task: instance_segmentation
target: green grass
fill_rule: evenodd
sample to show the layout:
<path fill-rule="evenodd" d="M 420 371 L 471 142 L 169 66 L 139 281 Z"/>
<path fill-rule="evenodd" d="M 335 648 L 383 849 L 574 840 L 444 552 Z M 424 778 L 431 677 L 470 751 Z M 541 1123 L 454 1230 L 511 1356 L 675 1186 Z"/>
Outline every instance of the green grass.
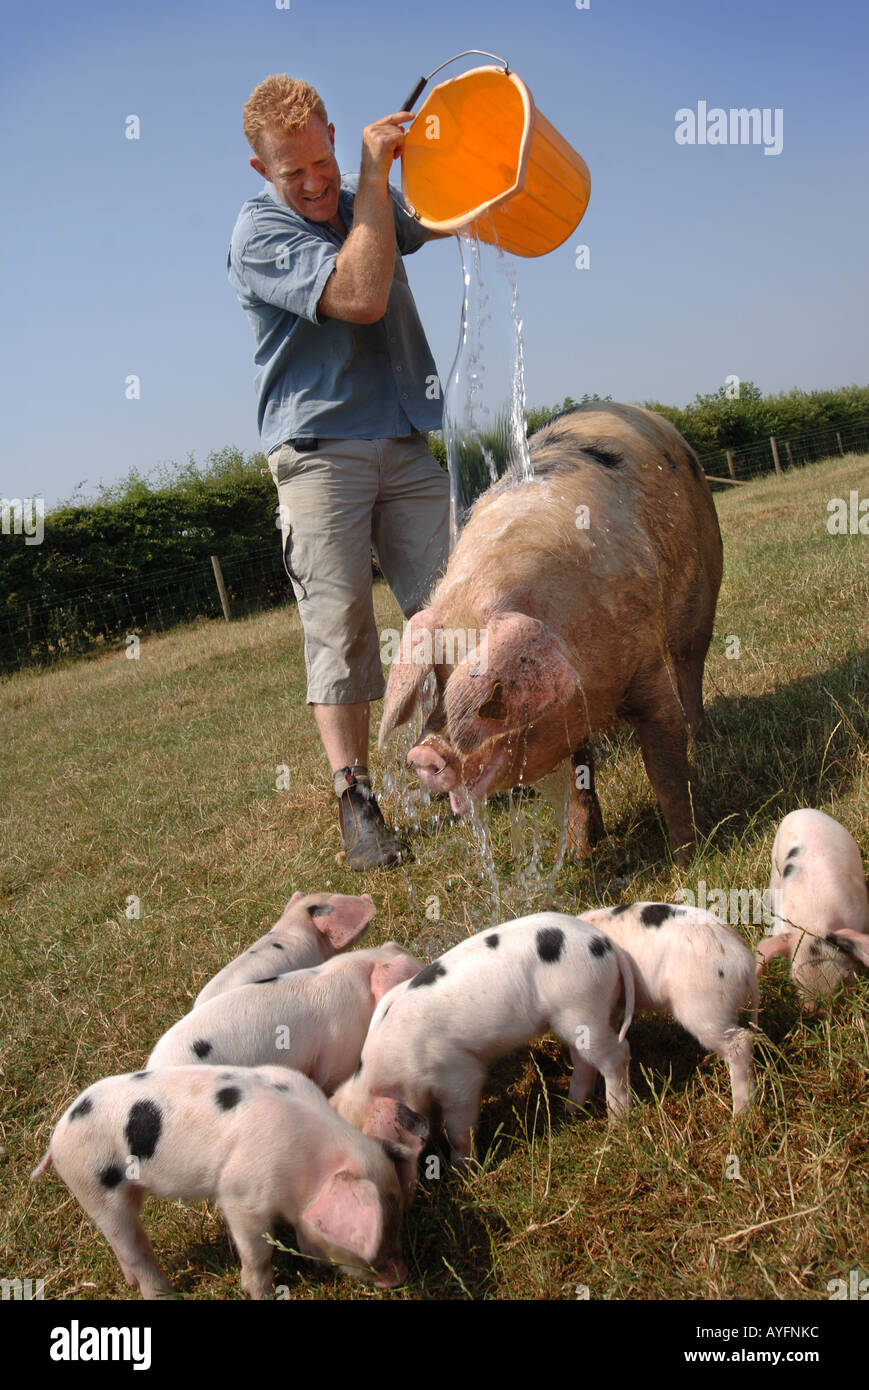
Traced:
<path fill-rule="evenodd" d="M 292 606 L 230 625 L 206 622 L 143 640 L 138 662 L 118 652 L 0 682 L 4 746 L 0 851 L 0 1060 L 4 1101 L 0 1123 L 0 1276 L 45 1278 L 47 1298 L 131 1298 L 111 1251 L 52 1173 L 33 1186 L 27 1180 L 63 1107 L 93 1079 L 140 1067 L 156 1038 L 183 1013 L 209 976 L 273 921 L 292 890 L 372 891 L 378 908 L 371 939 L 394 939 L 429 958 L 489 922 L 547 905 L 567 910 L 642 898 L 669 900 L 678 888 L 765 888 L 774 827 L 786 810 L 817 805 L 843 821 L 869 859 L 869 537 L 828 535 L 826 502 L 855 488 L 869 496 L 869 457 L 848 457 L 716 495 L 725 542 L 725 575 L 705 684 L 714 740 L 697 754 L 698 818 L 704 839 L 690 870 L 674 869 L 634 738 L 622 729 L 600 742 L 599 790 L 609 837 L 584 864 L 568 863 L 552 881 L 557 823 L 544 797 L 490 806 L 485 830 L 455 821 L 441 801 L 426 805 L 401 772 L 400 749 L 375 768 L 395 783 L 383 804 L 394 822 L 409 827 L 414 860 L 393 871 L 354 875 L 341 864 L 334 798 L 304 693 L 301 630 Z M 776 962 L 763 980 L 758 1100 L 745 1120 L 731 1120 L 728 1071 L 669 1020 L 640 1018 L 631 1031 L 635 1107 L 628 1123 L 610 1131 L 599 1095 L 579 1121 L 564 1117 L 568 1066 L 552 1038 L 502 1061 L 492 1072 L 481 1117 L 479 1170 L 424 1179 L 405 1226 L 412 1279 L 400 1292 L 378 1293 L 284 1253 L 276 1256 L 276 1281 L 293 1298 L 573 1298 L 586 1286 L 592 1298 L 827 1298 L 827 1281 L 868 1267 L 866 979 L 814 1020 L 802 1017 L 782 964 Z M 144 1214 L 157 1254 L 179 1294 L 195 1298 L 240 1298 L 237 1259 L 214 1207 L 153 1201 Z M 382 587 L 376 595 L 379 622 L 397 625 L 395 602 Z M 279 766 L 289 766 L 290 790 L 275 789 Z M 133 895 L 141 902 L 139 918 L 124 913 Z M 540 872 L 528 867 L 536 835 Z M 500 884 L 495 900 L 487 855 Z"/>

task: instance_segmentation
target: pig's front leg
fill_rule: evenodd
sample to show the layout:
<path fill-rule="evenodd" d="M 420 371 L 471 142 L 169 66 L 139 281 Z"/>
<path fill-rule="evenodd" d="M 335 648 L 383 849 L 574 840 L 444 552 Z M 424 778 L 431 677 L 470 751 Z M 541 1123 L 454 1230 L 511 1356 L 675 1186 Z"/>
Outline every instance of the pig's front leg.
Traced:
<path fill-rule="evenodd" d="M 270 1211 L 252 1212 L 247 1205 L 221 1199 L 220 1205 L 241 1260 L 241 1288 L 252 1299 L 263 1299 L 272 1293 L 272 1248 L 265 1237 L 265 1233 L 271 1230 L 272 1220 Z"/>
<path fill-rule="evenodd" d="M 459 1169 L 467 1167 L 468 1160 L 473 1156 L 473 1145 L 472 1132 L 478 1123 L 485 1073 L 485 1069 L 481 1068 L 475 1075 L 464 1078 L 460 1091 L 451 1083 L 450 1095 L 441 1102 L 441 1107 L 444 1125 L 450 1145 L 450 1162 Z"/>
<path fill-rule="evenodd" d="M 567 836 L 567 850 L 578 859 L 584 857 L 592 846 L 605 837 L 605 831 L 601 811 L 594 784 L 594 761 L 590 747 L 583 745 L 571 754 L 572 780 L 568 813 Z"/>
<path fill-rule="evenodd" d="M 663 666 L 644 688 L 647 692 L 642 714 L 632 714 L 628 716 L 637 733 L 645 768 L 663 814 L 675 863 L 684 868 L 690 863 L 695 845 L 695 834 L 691 809 L 690 776 L 687 754 L 687 743 L 682 711 L 670 684 L 670 673 Z M 656 685 L 657 693 L 655 700 L 648 698 Z"/>

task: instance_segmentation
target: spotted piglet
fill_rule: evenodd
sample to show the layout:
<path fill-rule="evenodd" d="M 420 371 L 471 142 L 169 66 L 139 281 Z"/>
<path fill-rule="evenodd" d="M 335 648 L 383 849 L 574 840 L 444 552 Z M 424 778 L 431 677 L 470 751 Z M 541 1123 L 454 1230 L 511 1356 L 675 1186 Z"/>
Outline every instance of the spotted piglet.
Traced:
<path fill-rule="evenodd" d="M 215 1200 L 223 1212 L 241 1258 L 241 1285 L 250 1298 L 261 1298 L 272 1290 L 272 1249 L 265 1237 L 279 1218 L 294 1226 L 300 1252 L 336 1263 L 344 1272 L 390 1288 L 407 1278 L 398 1243 L 403 1201 L 394 1161 L 383 1145 L 364 1137 L 337 1116 L 315 1084 L 297 1072 L 277 1067 L 249 1068 L 181 1067 L 162 1071 L 113 1076 L 96 1082 L 76 1099 L 57 1123 L 45 1156 L 31 1176 L 36 1180 L 51 1164 L 112 1247 L 127 1282 L 151 1300 L 171 1291 L 138 1216 L 145 1196 Z"/>
<path fill-rule="evenodd" d="M 744 1110 L 754 1089 L 751 1032 L 738 1024 L 739 1011 L 750 1003 L 752 1024 L 757 1025 L 758 991 L 752 954 L 738 933 L 705 910 L 659 903 L 642 902 L 584 912 L 582 918 L 613 939 L 630 958 L 635 976 L 637 1012 L 669 1013 L 704 1046 L 726 1059 L 730 1070 L 733 1114 Z"/>
<path fill-rule="evenodd" d="M 268 978 L 230 990 L 196 1007 L 167 1031 L 154 1047 L 146 1064 L 147 1068 L 165 1068 L 200 1063 L 242 1066 L 281 1065 L 304 1072 L 329 1094 L 352 1073 L 358 1062 L 371 1017 L 380 998 L 395 985 L 415 975 L 422 963 L 392 941 L 382 946 L 341 954 L 316 967 Z"/>
<path fill-rule="evenodd" d="M 848 831 L 834 819 L 819 810 L 805 808 L 789 813 L 779 825 L 773 845 L 770 887 L 775 921 L 772 935 L 762 940 L 757 947 L 758 975 L 774 955 L 787 955 L 791 962 L 791 976 L 807 1009 L 815 1009 L 820 999 L 852 980 L 857 963 L 869 968 L 869 900 L 860 850 Z"/>
<path fill-rule="evenodd" d="M 400 1169 L 403 1184 L 410 1187 L 432 1114 L 441 1112 L 455 1163 L 471 1154 L 471 1132 L 478 1119 L 483 1085 L 490 1063 L 551 1029 L 569 1047 L 574 1068 L 568 1098 L 571 1107 L 581 1106 L 591 1094 L 598 1070 L 603 1073 L 611 1118 L 628 1111 L 628 1045 L 624 1038 L 633 1012 L 633 975 L 627 958 L 604 934 L 571 916 L 546 911 L 489 929 L 457 945 L 382 1000 L 374 1016 L 356 1074 L 337 1091 L 332 1102 L 340 1114 L 368 1134 L 408 1145 L 415 1157 Z M 618 1034 L 612 1025 L 617 1010 L 624 1020 Z"/>
<path fill-rule="evenodd" d="M 231 989 L 269 977 L 316 966 L 358 942 L 364 935 L 376 911 L 370 895 L 354 896 L 324 893 L 304 895 L 297 891 L 286 905 L 280 918 L 270 930 L 213 977 L 200 992 L 194 1002 L 195 1008 L 212 998 Z"/>

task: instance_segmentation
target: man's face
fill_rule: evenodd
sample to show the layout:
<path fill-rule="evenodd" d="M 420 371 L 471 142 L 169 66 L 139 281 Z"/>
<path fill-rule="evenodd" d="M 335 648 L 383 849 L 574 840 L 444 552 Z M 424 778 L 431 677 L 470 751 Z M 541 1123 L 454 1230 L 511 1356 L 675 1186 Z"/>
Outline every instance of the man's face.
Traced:
<path fill-rule="evenodd" d="M 313 116 L 303 130 L 288 135 L 268 130 L 264 134 L 264 159 L 250 158 L 251 166 L 273 184 L 277 196 L 289 207 L 309 220 L 316 222 L 330 221 L 337 216 L 340 185 L 340 171 L 334 155 L 334 125 L 326 125 L 319 117 Z"/>

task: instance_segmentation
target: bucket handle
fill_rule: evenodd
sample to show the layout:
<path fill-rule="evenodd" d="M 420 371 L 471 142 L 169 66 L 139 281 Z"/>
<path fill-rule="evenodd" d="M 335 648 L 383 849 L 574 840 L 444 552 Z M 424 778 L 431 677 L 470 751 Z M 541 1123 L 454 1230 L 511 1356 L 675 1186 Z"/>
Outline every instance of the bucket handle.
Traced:
<path fill-rule="evenodd" d="M 494 58 L 502 67 L 505 74 L 509 74 L 510 70 L 507 61 L 492 53 L 483 50 L 469 49 L 455 55 L 438 66 L 427 76 L 421 77 L 404 103 L 399 109 L 410 111 L 419 96 L 431 78 L 448 65 L 459 58 L 472 54 Z"/>

